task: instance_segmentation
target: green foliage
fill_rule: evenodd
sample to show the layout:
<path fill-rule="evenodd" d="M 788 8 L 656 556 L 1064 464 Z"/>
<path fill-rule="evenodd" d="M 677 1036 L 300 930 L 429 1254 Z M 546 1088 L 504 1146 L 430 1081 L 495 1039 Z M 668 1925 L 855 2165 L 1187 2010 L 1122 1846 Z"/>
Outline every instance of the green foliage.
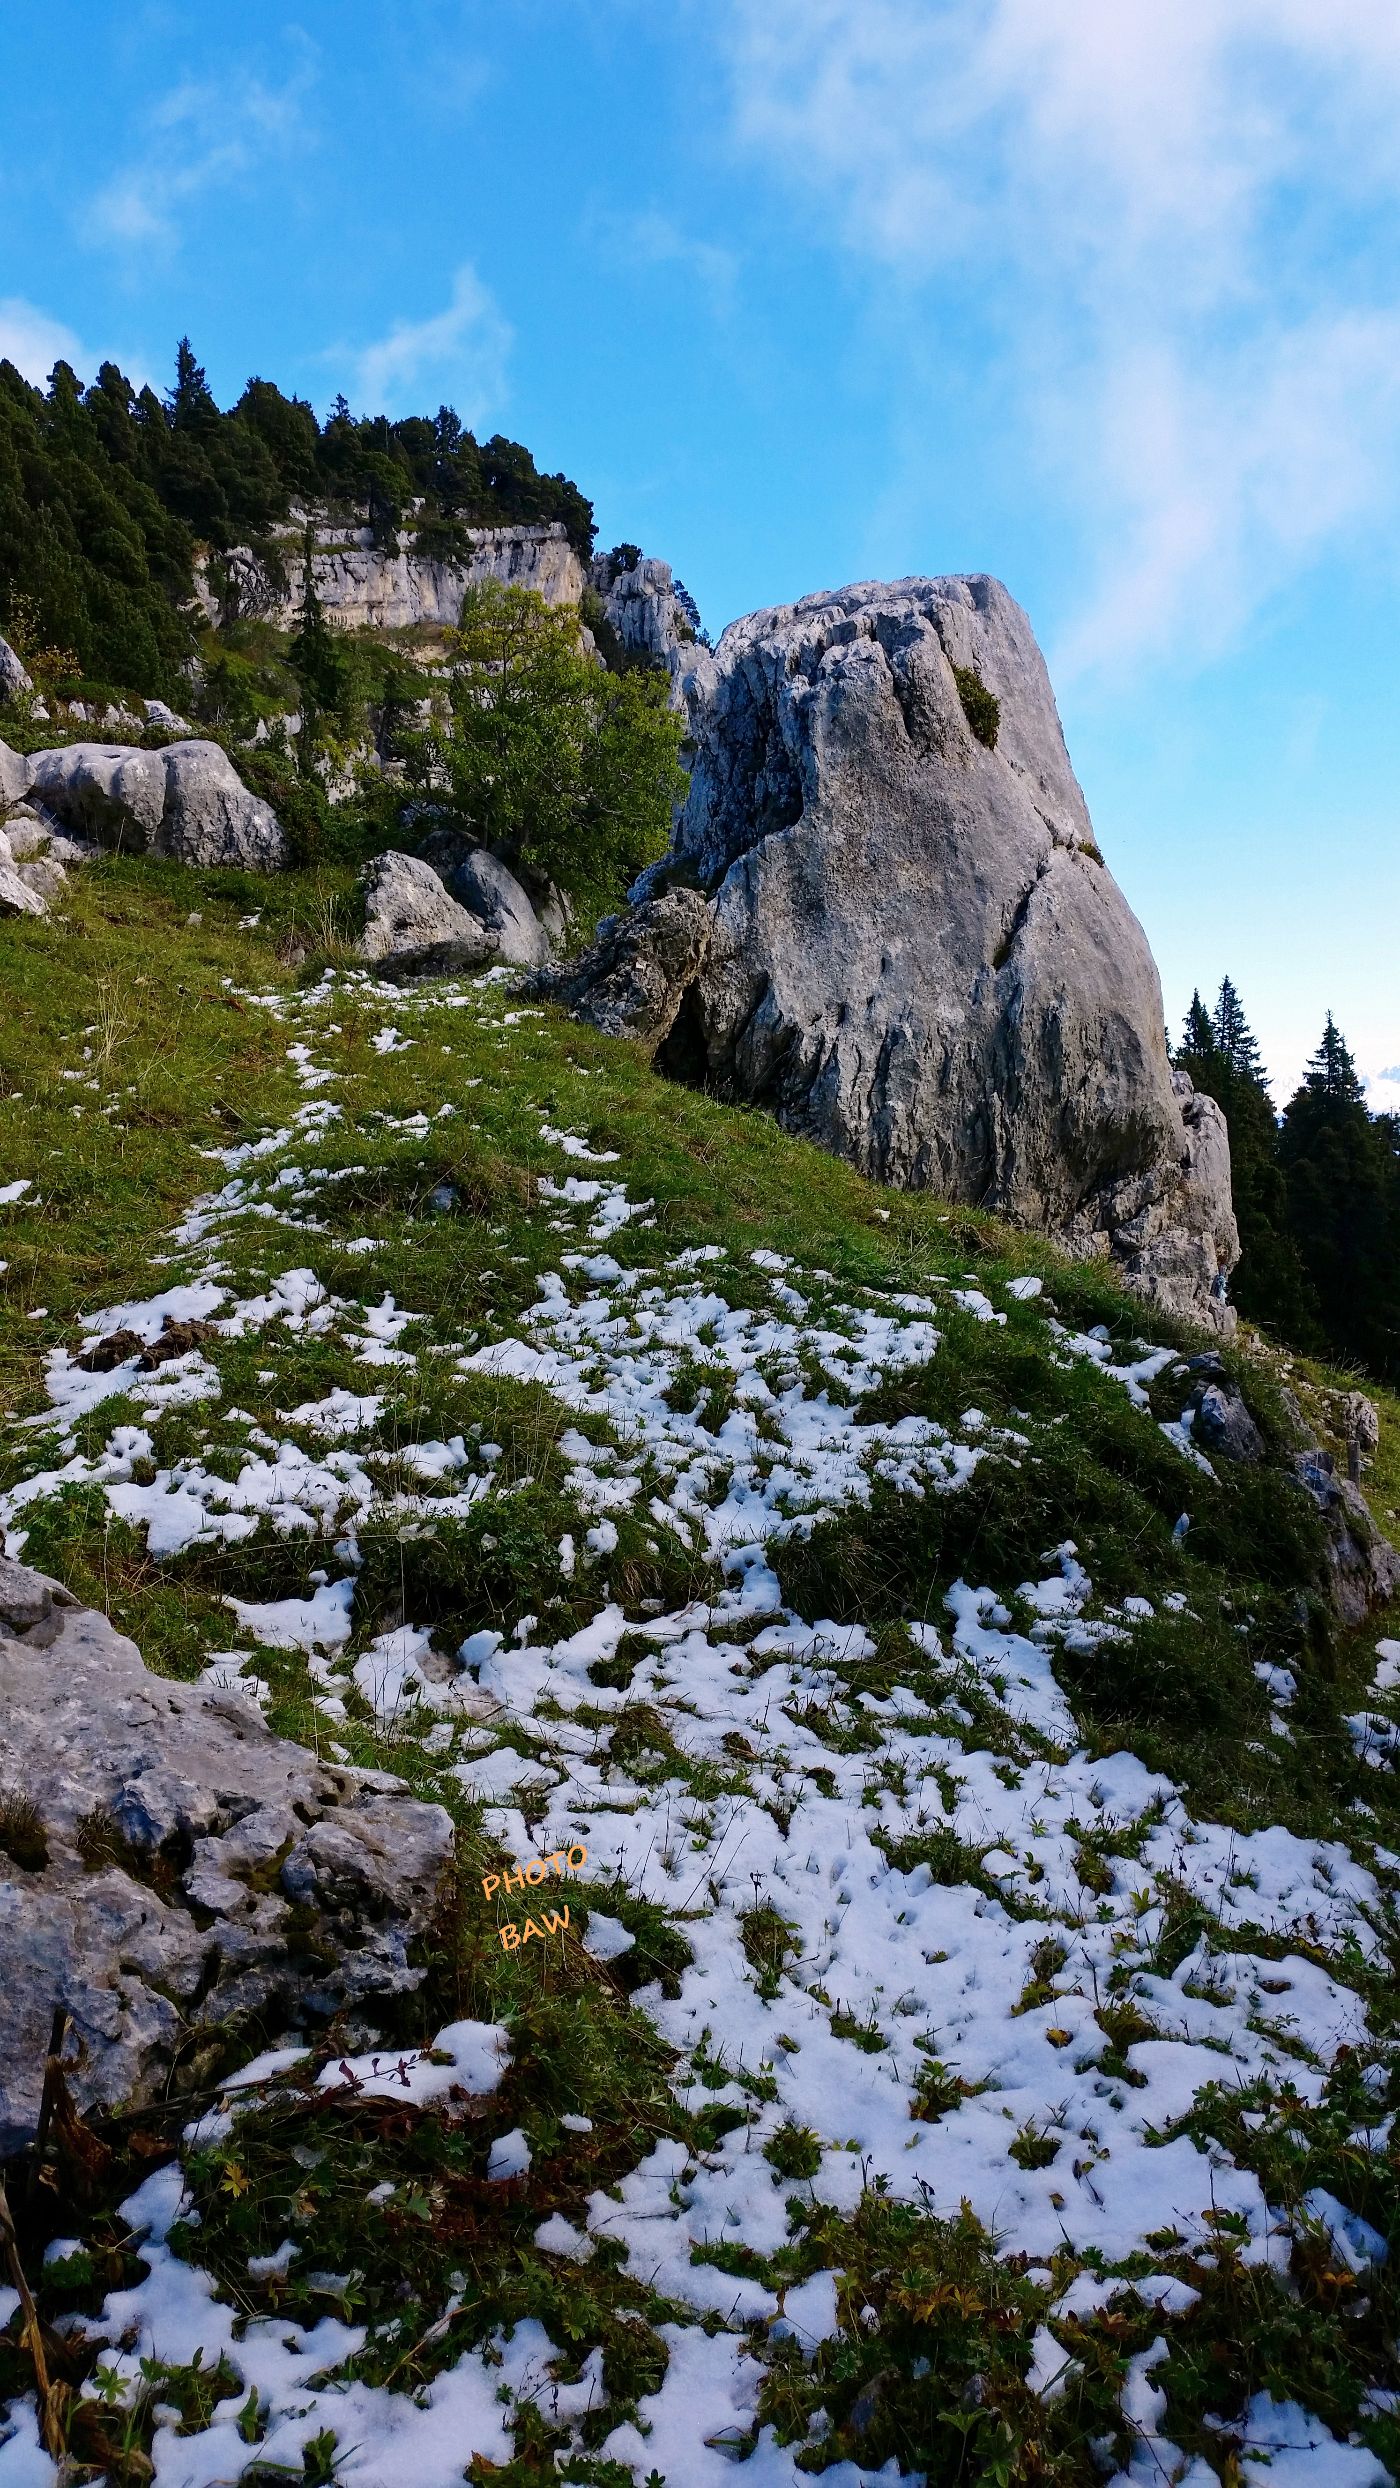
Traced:
<path fill-rule="evenodd" d="M 1400 1122 L 1391 1116 L 1371 1117 L 1348 1049 L 1329 1013 L 1322 1042 L 1284 1116 L 1279 1151 L 1286 1186 L 1290 1226 L 1318 1303 L 1320 1329 L 1332 1350 L 1387 1378 L 1400 1377 Z"/>
<path fill-rule="evenodd" d="M 640 869 L 662 853 L 685 781 L 679 761 L 682 726 L 668 704 L 666 679 L 649 671 L 606 672 L 592 661 L 580 642 L 573 613 L 551 609 L 535 594 L 489 582 L 469 594 L 451 653 L 451 725 L 409 738 L 410 773 L 427 787 L 445 770 L 456 809 L 475 838 L 536 879 L 558 883 L 586 913 L 616 902 Z"/>
<path fill-rule="evenodd" d="M 1000 703 L 974 668 L 954 666 L 953 670 L 955 682 L 967 721 L 976 739 L 989 749 L 995 748 L 1000 725 Z"/>
<path fill-rule="evenodd" d="M 354 418 L 342 398 L 323 428 L 306 401 L 285 396 L 270 382 L 253 377 L 234 409 L 220 411 L 187 338 L 180 340 L 173 388 L 164 402 L 149 386 L 137 393 L 115 364 L 106 362 L 86 389 L 68 364 L 57 363 L 45 393 L 29 385 L 11 362 L 0 362 L 0 625 L 25 657 L 64 651 L 74 673 L 112 686 L 177 701 L 188 688 L 181 669 L 195 650 L 194 559 L 198 547 L 216 556 L 248 543 L 276 567 L 271 535 L 298 499 L 319 498 L 368 523 L 382 542 L 416 501 L 420 535 L 457 546 L 467 524 L 562 523 L 583 559 L 593 548 L 592 506 L 566 476 L 540 474 L 527 448 L 498 436 L 480 445 L 449 407 L 430 419 Z"/>
<path fill-rule="evenodd" d="M 810 2248 L 823 2264 L 843 2273 L 837 2294 L 841 2329 L 807 2357 L 795 2342 L 779 2344 L 762 2392 L 760 2412 L 786 2444 L 806 2436 L 819 2409 L 827 2413 L 822 2462 L 856 2462 L 867 2477 L 885 2466 L 975 2488 L 1011 2488 L 1092 2477 L 1087 2438 L 1114 2433 L 1118 2418 L 1113 2381 L 1087 2373 L 1055 2404 L 1044 2404 L 1027 2383 L 1034 2334 L 1045 2313 L 1047 2297 L 1015 2261 L 999 2258 L 992 2238 L 966 2206 L 951 2220 L 868 2193 L 851 2221 L 843 2221 L 822 2204 L 811 2207 Z"/>
<path fill-rule="evenodd" d="M 351 667 L 346 649 L 326 621 L 314 581 L 315 532 L 308 522 L 304 535 L 302 555 L 303 571 L 302 597 L 297 626 L 289 652 L 289 661 L 300 685 L 309 747 L 311 727 L 320 715 L 340 716 L 344 712 L 351 689 Z"/>
<path fill-rule="evenodd" d="M 1400 1136 L 1394 1118 L 1370 1116 L 1351 1055 L 1330 1012 L 1318 1050 L 1279 1127 L 1260 1056 L 1237 992 L 1226 977 L 1211 1015 L 1194 993 L 1177 1059 L 1199 1090 L 1217 1099 L 1229 1126 L 1233 1202 L 1241 1241 L 1241 1259 L 1232 1281 L 1232 1296 L 1245 1314 L 1301 1348 L 1322 1349 L 1389 1379 L 1400 1374 Z"/>

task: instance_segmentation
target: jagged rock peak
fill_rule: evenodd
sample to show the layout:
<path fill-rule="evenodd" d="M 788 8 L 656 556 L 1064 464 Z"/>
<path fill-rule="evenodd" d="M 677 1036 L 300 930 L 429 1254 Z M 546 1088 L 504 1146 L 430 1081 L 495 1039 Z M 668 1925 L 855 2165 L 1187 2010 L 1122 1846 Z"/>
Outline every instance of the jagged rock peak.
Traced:
<path fill-rule="evenodd" d="M 696 761 L 670 855 L 633 892 L 644 903 L 679 878 L 713 898 L 714 927 L 658 1059 L 665 1068 L 773 1109 L 784 1122 L 897 1187 L 927 1187 L 1053 1232 L 1076 1250 L 1111 1252 L 1132 1284 L 1165 1307 L 1230 1327 L 1224 1284 L 1237 1256 L 1224 1121 L 1211 1100 L 1175 1091 L 1166 1052 L 1159 979 L 1144 935 L 1102 859 L 1066 748 L 1046 667 L 1026 616 L 998 581 L 984 576 L 860 584 L 752 615 L 730 626 L 713 654 L 696 647 L 682 676 Z"/>

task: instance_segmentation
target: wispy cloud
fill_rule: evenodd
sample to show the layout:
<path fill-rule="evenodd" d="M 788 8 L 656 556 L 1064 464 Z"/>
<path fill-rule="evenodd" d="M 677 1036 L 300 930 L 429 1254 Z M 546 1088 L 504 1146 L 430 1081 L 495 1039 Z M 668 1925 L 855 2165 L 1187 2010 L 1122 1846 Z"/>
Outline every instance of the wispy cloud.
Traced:
<path fill-rule="evenodd" d="M 353 360 L 360 402 L 371 411 L 394 412 L 412 397 L 421 381 L 450 386 L 459 411 L 469 425 L 476 429 L 505 398 L 507 364 L 513 333 L 490 292 L 468 262 L 455 272 L 449 301 L 443 309 L 420 320 L 397 319 L 383 337 L 360 350 Z"/>
<path fill-rule="evenodd" d="M 123 252 L 171 252 L 178 244 L 186 211 L 206 193 L 241 183 L 308 140 L 303 103 L 314 76 L 314 63 L 307 49 L 292 73 L 277 86 L 246 70 L 215 80 L 186 80 L 155 101 L 147 113 L 140 153 L 110 176 L 88 202 L 82 227 L 90 241 Z"/>
<path fill-rule="evenodd" d="M 91 382 L 104 358 L 114 360 L 138 389 L 152 378 L 145 356 L 109 342 L 93 349 L 68 324 L 24 298 L 0 298 L 0 360 L 9 360 L 33 386 L 44 387 L 56 362 L 66 360 L 82 380 Z"/>
<path fill-rule="evenodd" d="M 712 308 L 723 310 L 730 304 L 740 263 L 735 252 L 686 232 L 669 214 L 654 208 L 630 214 L 605 214 L 593 218 L 591 230 L 601 247 L 614 262 L 634 269 L 676 269 L 707 295 Z"/>
<path fill-rule="evenodd" d="M 81 374 L 87 368 L 80 340 L 68 326 L 19 296 L 0 299 L 0 360 L 9 360 L 31 384 L 43 385 L 57 361 L 66 360 Z"/>
<path fill-rule="evenodd" d="M 1352 530 L 1394 508 L 1400 435 L 1400 297 L 1394 274 L 1400 226 L 1400 15 L 1384 0 L 1174 0 L 1171 8 L 1124 6 L 1122 0 L 728 0 L 727 45 L 738 140 L 820 212 L 839 247 L 858 254 L 911 303 L 954 288 L 991 332 L 1014 394 L 1020 438 L 1052 490 L 1080 511 L 1089 587 L 1066 653 L 1080 665 L 1118 663 L 1182 643 L 1219 644 L 1288 578 Z"/>

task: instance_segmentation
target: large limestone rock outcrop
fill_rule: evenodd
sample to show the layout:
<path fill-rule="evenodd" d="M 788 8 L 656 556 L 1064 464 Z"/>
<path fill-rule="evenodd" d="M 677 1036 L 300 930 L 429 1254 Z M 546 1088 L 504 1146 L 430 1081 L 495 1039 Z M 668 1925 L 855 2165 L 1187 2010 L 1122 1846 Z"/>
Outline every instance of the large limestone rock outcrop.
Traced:
<path fill-rule="evenodd" d="M 288 839 L 271 808 L 247 788 L 219 744 L 192 738 L 150 752 L 139 747 L 82 742 L 34 755 L 29 793 L 62 826 L 106 846 L 151 853 L 195 867 L 234 866 L 258 870 L 280 870 L 289 860 Z"/>
<path fill-rule="evenodd" d="M 420 1983 L 410 1952 L 427 1930 L 453 1844 L 444 1810 L 414 1800 L 388 1776 L 333 1768 L 275 1736 L 242 1696 L 149 1675 L 134 1644 L 41 1575 L 0 1558 L 0 1984 L 5 2032 L 0 2052 L 0 2160 L 33 2132 L 54 2007 L 69 2009 L 79 2061 L 70 2083 L 79 2108 L 112 2107 L 199 2079 L 241 2022 L 278 2032 Z"/>
<path fill-rule="evenodd" d="M 413 529 L 402 531 L 392 545 L 379 544 L 370 528 L 338 525 L 323 516 L 313 525 L 312 568 L 317 597 L 329 621 L 340 628 L 386 630 L 423 626 L 456 627 L 468 589 L 490 580 L 529 589 L 553 606 L 577 604 L 587 579 L 584 568 L 561 523 L 474 529 L 465 556 L 443 561 L 416 550 Z M 245 546 L 219 558 L 217 581 L 206 563 L 196 571 L 196 593 L 209 618 L 226 622 L 236 615 L 257 616 L 289 629 L 295 626 L 304 595 L 304 518 L 296 512 L 278 541 L 275 567 Z"/>
<path fill-rule="evenodd" d="M 680 877 L 711 897 L 713 933 L 657 1061 L 664 1067 L 759 1104 L 888 1184 L 932 1189 L 1050 1231 L 1076 1250 L 1111 1252 L 1130 1282 L 1166 1308 L 1230 1325 L 1224 1285 L 1239 1250 L 1229 1198 L 1227 1133 L 1213 1102 L 1175 1091 L 1165 1048 L 1160 983 L 1144 936 L 1101 857 L 1064 742 L 1047 672 L 1025 615 L 996 580 L 980 577 L 861 585 L 751 616 L 727 629 L 713 656 L 697 651 L 684 683 L 697 756 L 671 855 L 633 893 L 644 900 Z M 994 748 L 991 723 L 979 684 L 1000 704 Z"/>
<path fill-rule="evenodd" d="M 626 656 L 670 673 L 673 706 L 684 707 L 682 679 L 695 653 L 696 635 L 690 615 L 677 593 L 671 566 L 659 559 L 642 556 L 630 570 L 615 570 L 611 556 L 602 556 L 592 565 L 592 583 L 601 600 L 605 620 Z"/>

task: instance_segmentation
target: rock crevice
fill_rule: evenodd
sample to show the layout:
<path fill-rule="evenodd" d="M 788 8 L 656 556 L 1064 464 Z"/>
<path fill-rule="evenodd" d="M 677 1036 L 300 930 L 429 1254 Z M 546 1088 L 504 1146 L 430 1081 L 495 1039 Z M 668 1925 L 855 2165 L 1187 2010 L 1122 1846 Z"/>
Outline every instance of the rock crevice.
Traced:
<path fill-rule="evenodd" d="M 645 953 L 652 935 L 643 911 L 679 879 L 693 883 L 712 909 L 709 938 L 669 1006 L 644 1005 L 662 1065 L 754 1103 L 891 1186 L 927 1187 L 1050 1232 L 1075 1251 L 1109 1253 L 1132 1285 L 1167 1309 L 1228 1329 L 1227 1276 L 1237 1258 L 1225 1126 L 1212 1102 L 1175 1085 L 1165 1046 L 1160 986 L 1145 936 L 1104 864 L 1064 741 L 1047 672 L 1025 615 L 993 578 L 870 583 L 756 614 L 730 627 L 714 653 L 698 649 L 682 679 L 696 757 L 670 854 L 637 884 L 631 944 Z M 590 976 L 607 988 L 607 1025 L 618 1024 L 613 927 L 606 958 L 573 969 L 569 999 L 590 1016 Z M 974 731 L 961 695 L 968 675 L 995 698 L 994 742 Z"/>

